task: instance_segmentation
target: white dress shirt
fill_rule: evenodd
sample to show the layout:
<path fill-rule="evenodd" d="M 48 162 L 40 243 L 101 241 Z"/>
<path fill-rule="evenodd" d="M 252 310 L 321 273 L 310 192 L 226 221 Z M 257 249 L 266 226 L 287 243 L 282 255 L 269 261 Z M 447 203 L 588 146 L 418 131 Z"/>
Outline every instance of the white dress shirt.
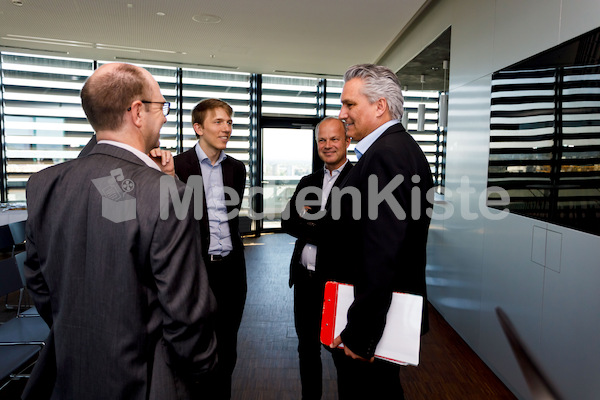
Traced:
<path fill-rule="evenodd" d="M 348 161 L 346 160 L 345 164 L 330 172 L 324 165 L 324 175 L 323 180 L 320 210 L 324 210 L 331 190 L 344 167 Z M 300 260 L 301 264 L 311 271 L 315 271 L 316 260 L 317 246 L 310 244 L 306 244 L 303 249 Z"/>
<path fill-rule="evenodd" d="M 158 166 L 148 155 L 137 149 L 131 146 L 124 143 L 119 142 L 110 140 L 101 140 L 96 143 L 99 144 L 107 144 L 115 146 L 123 149 L 129 151 L 135 155 L 150 167 L 156 169 L 160 171 L 161 170 Z"/>

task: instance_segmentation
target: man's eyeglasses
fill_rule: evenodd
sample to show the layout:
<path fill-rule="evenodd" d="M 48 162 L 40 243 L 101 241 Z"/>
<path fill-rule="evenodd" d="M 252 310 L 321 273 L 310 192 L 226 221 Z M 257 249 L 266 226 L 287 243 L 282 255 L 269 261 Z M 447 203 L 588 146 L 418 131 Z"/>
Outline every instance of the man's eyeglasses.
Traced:
<path fill-rule="evenodd" d="M 162 104 L 162 111 L 165 117 L 170 113 L 170 102 L 158 102 L 150 101 L 140 100 L 142 103 L 147 104 Z M 130 106 L 127 110 L 127 111 L 131 111 L 131 107 Z"/>
<path fill-rule="evenodd" d="M 150 104 L 154 103 L 157 104 L 162 104 L 162 110 L 165 117 L 169 114 L 170 110 L 170 102 L 157 102 L 141 100 L 142 103 L 146 104 Z"/>

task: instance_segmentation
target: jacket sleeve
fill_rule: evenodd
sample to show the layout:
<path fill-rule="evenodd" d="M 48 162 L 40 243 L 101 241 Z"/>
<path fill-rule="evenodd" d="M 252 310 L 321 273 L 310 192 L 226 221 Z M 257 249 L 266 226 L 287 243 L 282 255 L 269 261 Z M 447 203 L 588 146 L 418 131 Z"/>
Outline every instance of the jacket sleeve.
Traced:
<path fill-rule="evenodd" d="M 32 218 L 28 218 L 26 225 L 26 248 L 27 256 L 24 265 L 24 272 L 28 290 L 40 315 L 50 328 L 52 327 L 53 319 L 49 288 L 42 274 L 36 243 L 36 238 L 32 235 L 35 230 L 32 226 Z M 30 184 L 37 178 L 35 175 L 31 177 L 27 187 L 27 198 L 31 201 L 39 197 L 33 191 L 34 184 Z"/>
<path fill-rule="evenodd" d="M 322 238 L 321 226 L 325 213 L 318 211 L 320 208 L 320 200 L 321 192 L 316 197 L 315 194 L 322 189 L 317 187 L 311 188 L 308 194 L 302 191 L 305 188 L 309 187 L 309 179 L 303 177 L 299 183 L 292 197 L 286 206 L 282 214 L 282 229 L 287 233 L 295 237 L 303 240 L 311 244 L 318 245 Z M 297 210 L 303 210 L 305 206 L 311 209 L 301 216 Z M 300 198 L 298 194 L 303 194 Z"/>
<path fill-rule="evenodd" d="M 164 312 L 163 327 L 163 338 L 168 351 L 169 365 L 184 374 L 196 377 L 212 369 L 216 361 L 216 341 L 214 333 L 214 313 L 216 309 L 216 302 L 209 286 L 206 270 L 201 254 L 199 225 L 193 217 L 192 201 L 185 220 L 177 220 L 171 199 L 166 206 L 171 207 L 167 219 L 158 218 L 150 249 L 150 262 L 158 293 L 158 298 Z M 180 197 L 185 187 L 179 184 Z"/>
<path fill-rule="evenodd" d="M 365 358 L 373 357 L 377 345 L 382 336 L 386 321 L 386 316 L 391 303 L 394 279 L 399 268 L 403 268 L 402 261 L 402 254 L 408 228 L 410 222 L 406 216 L 397 215 L 399 205 L 405 212 L 410 213 L 410 178 L 404 180 L 400 183 L 393 179 L 399 175 L 407 175 L 399 167 L 393 168 L 395 161 L 391 159 L 385 159 L 385 153 L 377 157 L 372 157 L 368 168 L 363 168 L 364 174 L 360 180 L 361 203 L 360 236 L 363 258 L 359 261 L 355 286 L 355 299 L 348 312 L 348 323 L 341 335 L 343 343 L 355 353 Z M 395 188 L 388 197 L 389 201 L 381 201 L 378 205 L 370 204 L 374 200 L 369 195 L 369 180 L 377 179 L 377 191 L 382 194 L 389 183 Z M 377 216 L 371 214 L 376 210 Z"/>

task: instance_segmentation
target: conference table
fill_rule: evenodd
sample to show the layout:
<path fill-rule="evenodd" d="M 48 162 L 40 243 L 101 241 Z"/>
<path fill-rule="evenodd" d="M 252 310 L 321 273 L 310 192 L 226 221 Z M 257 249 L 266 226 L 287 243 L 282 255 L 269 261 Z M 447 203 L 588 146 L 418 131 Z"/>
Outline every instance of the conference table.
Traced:
<path fill-rule="evenodd" d="M 26 202 L 19 202 L 17 203 L 0 203 L 0 226 L 7 225 L 11 223 L 16 222 L 25 221 L 27 218 Z"/>

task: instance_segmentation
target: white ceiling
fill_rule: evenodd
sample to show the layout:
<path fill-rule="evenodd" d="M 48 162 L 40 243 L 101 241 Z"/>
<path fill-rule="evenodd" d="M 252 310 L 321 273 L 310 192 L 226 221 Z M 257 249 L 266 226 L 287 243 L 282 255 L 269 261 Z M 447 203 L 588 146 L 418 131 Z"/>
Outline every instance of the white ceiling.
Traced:
<path fill-rule="evenodd" d="M 385 52 L 405 26 L 427 1 L 421 0 L 195 0 L 0 0 L 0 50 L 45 50 L 52 55 L 94 59 L 103 61 L 166 62 L 187 66 L 226 68 L 243 72 L 270 73 L 295 73 L 334 76 L 342 75 L 348 66 L 359 63 L 376 62 Z M 196 22 L 193 18 L 201 21 L 214 19 L 214 15 L 220 22 Z M 15 6 L 14 2 L 21 2 L 23 6 Z"/>

